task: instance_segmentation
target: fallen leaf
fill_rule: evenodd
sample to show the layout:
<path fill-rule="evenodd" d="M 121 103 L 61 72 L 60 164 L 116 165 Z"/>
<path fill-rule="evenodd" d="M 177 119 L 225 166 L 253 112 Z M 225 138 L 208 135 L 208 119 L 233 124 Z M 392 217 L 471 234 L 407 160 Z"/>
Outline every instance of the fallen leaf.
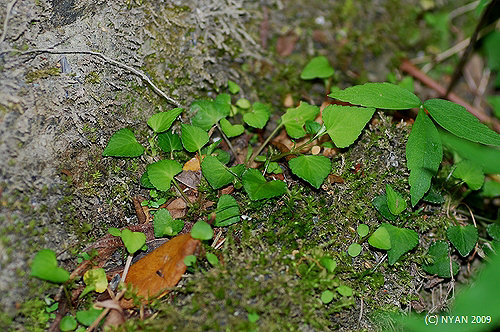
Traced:
<path fill-rule="evenodd" d="M 187 267 L 184 263 L 184 258 L 189 255 L 193 255 L 201 241 L 192 238 L 190 234 L 182 234 L 173 238 L 132 265 L 127 275 L 125 282 L 132 285 L 137 291 L 137 295 L 145 297 L 146 299 L 156 296 L 160 296 L 168 292 L 168 289 L 176 285 L 179 281 L 185 272 Z"/>
<path fill-rule="evenodd" d="M 173 218 L 174 219 L 178 219 L 184 217 L 186 213 L 187 204 L 186 203 L 182 198 L 176 198 L 176 199 L 169 203 L 166 207 L 167 209 L 170 213 Z"/>
<path fill-rule="evenodd" d="M 200 163 L 198 158 L 194 157 L 188 161 L 183 165 L 182 169 L 185 171 L 196 171 L 200 170 Z"/>
<path fill-rule="evenodd" d="M 299 38 L 292 30 L 285 35 L 283 35 L 279 37 L 277 42 L 276 49 L 277 53 L 282 57 L 286 57 L 290 55 L 292 53 Z"/>
<path fill-rule="evenodd" d="M 201 170 L 198 162 L 198 170 L 196 171 L 185 170 L 175 177 L 175 179 L 191 189 L 197 190 L 201 180 Z"/>

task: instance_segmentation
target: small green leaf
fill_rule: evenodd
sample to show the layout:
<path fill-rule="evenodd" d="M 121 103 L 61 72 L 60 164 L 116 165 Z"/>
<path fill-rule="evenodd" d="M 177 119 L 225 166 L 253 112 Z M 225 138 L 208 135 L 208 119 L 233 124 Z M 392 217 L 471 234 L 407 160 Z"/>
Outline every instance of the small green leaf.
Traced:
<path fill-rule="evenodd" d="M 202 129 L 196 126 L 182 124 L 181 129 L 182 133 L 181 134 L 182 143 L 185 149 L 190 152 L 195 152 L 201 149 L 204 145 L 208 143 L 209 137 L 207 133 Z"/>
<path fill-rule="evenodd" d="M 386 219 L 390 221 L 393 221 L 397 219 L 397 216 L 393 215 L 389 209 L 387 202 L 387 197 L 384 193 L 384 195 L 380 195 L 375 197 L 372 202 L 373 205 L 382 216 Z"/>
<path fill-rule="evenodd" d="M 218 189 L 230 183 L 234 180 L 234 176 L 216 157 L 212 156 L 206 156 L 203 160 L 201 165 L 202 173 L 209 183 L 214 189 Z"/>
<path fill-rule="evenodd" d="M 189 266 L 193 266 L 196 262 L 196 256 L 192 255 L 189 255 L 184 258 L 184 264 L 189 267 Z"/>
<path fill-rule="evenodd" d="M 171 160 L 161 160 L 147 166 L 148 177 L 150 181 L 155 187 L 156 189 L 164 191 L 168 190 L 175 175 L 182 172 L 182 166 L 177 161 Z"/>
<path fill-rule="evenodd" d="M 58 267 L 56 256 L 52 250 L 48 249 L 43 249 L 38 252 L 35 256 L 31 265 L 31 276 L 33 276 L 50 282 L 57 283 L 62 283 L 66 282 L 69 278 L 70 274 L 65 269 Z"/>
<path fill-rule="evenodd" d="M 209 263 L 213 266 L 218 266 L 220 265 L 218 257 L 214 254 L 212 253 L 208 253 L 207 252 L 206 257 Z"/>
<path fill-rule="evenodd" d="M 244 98 L 239 98 L 241 99 L 237 100 L 236 105 L 237 106 L 240 108 L 245 109 L 250 109 L 251 105 L 250 101 Z"/>
<path fill-rule="evenodd" d="M 415 231 L 404 228 L 399 228 L 389 224 L 383 224 L 382 226 L 386 228 L 389 234 L 391 243 L 391 249 L 388 250 L 388 261 L 390 265 L 393 265 L 402 255 L 411 250 L 417 245 L 419 240 L 418 235 Z"/>
<path fill-rule="evenodd" d="M 173 236 L 178 234 L 182 230 L 184 226 L 184 221 L 180 220 L 174 220 L 169 212 L 166 208 L 162 208 L 155 212 L 153 218 L 153 225 L 154 233 L 155 237 Z"/>
<path fill-rule="evenodd" d="M 228 80 L 228 88 L 231 94 L 237 94 L 240 90 L 240 86 L 234 82 L 230 80 Z"/>
<path fill-rule="evenodd" d="M 211 155 L 222 141 L 220 138 L 219 140 L 217 140 L 211 144 L 207 146 L 206 146 L 202 149 L 201 150 L 201 154 L 204 155 Z"/>
<path fill-rule="evenodd" d="M 224 118 L 220 120 L 220 125 L 222 130 L 227 137 L 235 137 L 241 135 L 244 131 L 244 127 L 240 124 L 236 124 L 234 125 L 230 123 L 227 119 Z"/>
<path fill-rule="evenodd" d="M 423 198 L 424 201 L 434 204 L 441 204 L 445 202 L 445 199 L 441 193 L 433 186 L 431 186 L 429 190 L 425 196 Z"/>
<path fill-rule="evenodd" d="M 369 229 L 368 225 L 364 224 L 359 224 L 357 228 L 357 232 L 361 239 L 362 238 L 369 234 Z"/>
<path fill-rule="evenodd" d="M 326 304 L 330 303 L 333 299 L 334 297 L 334 293 L 329 290 L 324 290 L 326 291 L 323 291 L 320 297 L 322 302 L 325 304 Z"/>
<path fill-rule="evenodd" d="M 85 310 L 77 311 L 76 315 L 76 319 L 77 319 L 79 323 L 85 326 L 90 326 L 97 319 L 104 309 L 96 309 L 92 307 L 88 310 Z"/>
<path fill-rule="evenodd" d="M 155 133 L 160 133 L 165 131 L 169 129 L 178 116 L 183 112 L 184 108 L 175 108 L 171 110 L 166 112 L 160 112 L 155 114 L 148 119 L 147 124 L 152 128 Z"/>
<path fill-rule="evenodd" d="M 158 145 L 163 151 L 168 153 L 172 151 L 181 150 L 182 150 L 182 146 L 180 137 L 176 134 L 170 132 L 166 132 L 158 135 L 157 138 Z"/>
<path fill-rule="evenodd" d="M 361 132 L 373 115 L 375 110 L 374 108 L 354 107 L 335 105 L 329 105 L 322 111 L 322 116 L 327 132 L 337 147 L 342 148 L 350 146 L 359 136 Z"/>
<path fill-rule="evenodd" d="M 73 316 L 64 316 L 61 320 L 59 324 L 59 327 L 61 331 L 73 331 L 77 326 L 77 322 Z"/>
<path fill-rule="evenodd" d="M 277 162 L 270 162 L 269 164 L 266 172 L 269 173 L 276 174 L 280 174 L 284 172 Z"/>
<path fill-rule="evenodd" d="M 291 170 L 294 174 L 308 182 L 318 190 L 331 170 L 331 161 L 327 157 L 321 156 L 307 155 L 303 155 L 298 157 L 294 158 L 289 161 L 289 166 Z"/>
<path fill-rule="evenodd" d="M 332 91 L 329 97 L 353 104 L 368 107 L 387 109 L 401 110 L 420 107 L 421 103 L 420 99 L 410 91 L 397 85 L 386 83 L 365 83 L 367 84 L 354 86 L 341 90 Z"/>
<path fill-rule="evenodd" d="M 124 229 L 121 233 L 121 237 L 124 244 L 129 254 L 133 254 L 137 251 L 141 249 L 144 245 L 146 241 L 146 237 L 144 233 L 140 232 L 133 232 L 128 229 Z"/>
<path fill-rule="evenodd" d="M 143 154 L 145 148 L 140 144 L 138 143 L 132 131 L 126 128 L 124 128 L 119 130 L 112 135 L 108 144 L 104 150 L 102 154 L 103 156 L 122 157 L 137 157 Z"/>
<path fill-rule="evenodd" d="M 275 180 L 267 182 L 262 174 L 258 170 L 254 169 L 247 169 L 243 174 L 242 181 L 243 179 L 243 186 L 245 190 L 248 194 L 251 200 L 257 200 L 279 196 L 285 193 L 287 189 L 286 183 L 279 180 Z"/>
<path fill-rule="evenodd" d="M 356 257 L 361 253 L 362 249 L 361 245 L 357 243 L 352 243 L 348 248 L 348 254 L 352 257 Z"/>
<path fill-rule="evenodd" d="M 462 257 L 467 256 L 474 248 L 477 242 L 478 238 L 478 232 L 476 228 L 472 225 L 465 226 L 452 226 L 447 229 L 447 236 L 450 241 L 458 251 Z"/>
<path fill-rule="evenodd" d="M 247 124 L 252 127 L 261 129 L 265 126 L 269 119 L 270 115 L 270 109 L 267 105 L 257 102 L 253 104 L 251 112 L 243 114 L 243 121 Z"/>
<path fill-rule="evenodd" d="M 484 175 L 481 167 L 474 163 L 468 160 L 463 160 L 457 164 L 455 169 L 453 172 L 453 176 L 462 180 L 467 184 L 470 189 L 474 190 L 478 190 L 483 186 L 484 180 Z"/>
<path fill-rule="evenodd" d="M 438 99 L 432 99 L 425 101 L 424 106 L 434 120 L 442 127 L 456 136 L 475 142 L 488 145 L 500 146 L 500 135 L 481 123 L 475 116 L 470 113 L 462 106 L 446 100 Z"/>
<path fill-rule="evenodd" d="M 388 250 L 391 249 L 391 241 L 389 233 L 385 227 L 380 226 L 373 234 L 369 237 L 368 242 L 370 245 L 376 248 L 384 250 Z"/>
<path fill-rule="evenodd" d="M 438 132 L 435 126 L 425 112 L 420 111 L 415 121 L 406 146 L 406 152 L 407 166 L 410 171 L 409 183 L 410 185 L 411 205 L 415 206 L 429 189 L 431 183 L 431 179 L 437 172 L 443 156 L 441 140 Z"/>
<path fill-rule="evenodd" d="M 140 185 L 145 188 L 149 189 L 153 189 L 155 188 L 153 184 L 150 181 L 146 170 L 141 176 L 140 181 Z"/>
<path fill-rule="evenodd" d="M 258 321 L 260 317 L 259 316 L 257 313 L 255 313 L 251 312 L 253 313 L 248 313 L 248 320 L 250 323 L 254 323 Z"/>
<path fill-rule="evenodd" d="M 111 227 L 108 228 L 108 233 L 114 236 L 120 237 L 121 235 L 121 230 L 117 228 Z"/>
<path fill-rule="evenodd" d="M 494 198 L 500 196 L 500 182 L 492 181 L 486 181 L 483 186 L 482 193 L 480 194 L 484 197 Z"/>
<path fill-rule="evenodd" d="M 325 256 L 320 259 L 320 263 L 329 273 L 333 273 L 337 265 L 336 261 L 332 258 L 328 256 Z"/>
<path fill-rule="evenodd" d="M 422 266 L 423 270 L 430 274 L 434 274 L 440 277 L 447 278 L 451 277 L 450 269 L 450 265 L 449 248 L 448 243 L 442 241 L 438 241 L 430 246 L 428 253 L 431 257 L 433 262 L 430 264 L 426 264 Z M 454 276 L 458 271 L 459 267 L 456 262 L 452 262 L 452 271 Z"/>
<path fill-rule="evenodd" d="M 352 296 L 353 294 L 353 289 L 345 285 L 340 285 L 340 286 L 336 288 L 337 292 L 341 295 L 347 297 Z"/>
<path fill-rule="evenodd" d="M 191 105 L 191 112 L 196 112 L 196 115 L 192 119 L 192 124 L 204 130 L 208 130 L 216 123 L 221 119 L 229 116 L 230 112 L 230 96 L 226 94 L 221 94 L 217 96 L 216 101 L 206 100 L 200 100 L 194 101 Z"/>
<path fill-rule="evenodd" d="M 492 238 L 497 241 L 500 241 L 500 225 L 498 224 L 489 224 L 486 229 L 488 233 L 491 237 Z"/>
<path fill-rule="evenodd" d="M 86 286 L 80 295 L 80 299 L 82 297 L 91 291 L 95 291 L 99 293 L 103 292 L 107 289 L 108 283 L 107 277 L 105 272 L 103 268 L 95 268 L 86 271 L 83 278 Z"/>
<path fill-rule="evenodd" d="M 216 217 L 214 225 L 218 227 L 228 226 L 235 223 L 240 221 L 240 214 L 239 207 L 235 199 L 230 195 L 221 195 L 218 201 L 216 211 Z"/>
<path fill-rule="evenodd" d="M 394 215 L 398 215 L 403 211 L 405 210 L 407 206 L 406 202 L 403 198 L 400 193 L 396 191 L 388 184 L 386 184 L 387 205 L 388 205 L 390 212 Z"/>
<path fill-rule="evenodd" d="M 319 123 L 314 121 L 308 120 L 305 123 L 305 129 L 307 133 L 313 136 L 316 135 L 321 128 L 323 126 Z"/>
<path fill-rule="evenodd" d="M 318 56 L 311 59 L 305 67 L 302 72 L 300 77 L 304 80 L 308 80 L 318 78 L 328 78 L 334 74 L 334 70 L 331 66 L 327 58 L 323 56 Z"/>
<path fill-rule="evenodd" d="M 197 221 L 193 226 L 191 230 L 191 235 L 194 239 L 205 240 L 209 240 L 213 238 L 214 232 L 211 226 L 207 223 L 203 221 Z"/>
<path fill-rule="evenodd" d="M 287 132 L 289 136 L 295 139 L 303 137 L 306 134 L 303 127 L 304 127 L 306 121 L 309 120 L 313 121 L 319 113 L 319 107 L 309 104 L 305 102 L 301 102 L 298 107 L 294 108 L 289 108 L 284 115 L 281 116 L 282 124 L 284 125 Z"/>
<path fill-rule="evenodd" d="M 500 173 L 500 149 L 494 147 L 472 142 L 468 140 L 460 138 L 442 129 L 438 130 L 444 146 L 458 155 L 463 159 L 466 159 L 480 166 L 485 174 L 495 174 Z"/>
<path fill-rule="evenodd" d="M 216 149 L 211 155 L 216 157 L 222 164 L 228 164 L 231 158 L 230 154 L 226 151 L 221 149 Z"/>

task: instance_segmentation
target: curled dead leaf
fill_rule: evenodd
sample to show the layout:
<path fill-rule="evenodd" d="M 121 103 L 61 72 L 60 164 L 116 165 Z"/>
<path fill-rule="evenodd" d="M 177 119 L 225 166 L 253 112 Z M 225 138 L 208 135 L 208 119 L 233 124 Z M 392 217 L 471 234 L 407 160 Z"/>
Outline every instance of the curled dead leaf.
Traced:
<path fill-rule="evenodd" d="M 131 266 L 126 278 L 125 283 L 132 285 L 137 291 L 137 295 L 144 297 L 147 299 L 151 297 L 160 296 L 168 292 L 168 289 L 176 285 L 179 281 L 185 272 L 187 267 L 184 263 L 184 257 L 194 254 L 201 241 L 193 239 L 189 234 L 182 234 L 173 238 L 144 257 Z M 121 305 L 126 308 L 127 304 L 122 302 Z"/>

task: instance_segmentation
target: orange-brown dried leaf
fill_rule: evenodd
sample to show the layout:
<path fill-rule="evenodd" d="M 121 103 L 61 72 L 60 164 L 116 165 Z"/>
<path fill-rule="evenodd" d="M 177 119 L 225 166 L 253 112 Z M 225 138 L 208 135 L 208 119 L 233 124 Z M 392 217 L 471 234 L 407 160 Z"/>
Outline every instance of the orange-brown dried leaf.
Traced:
<path fill-rule="evenodd" d="M 186 162 L 183 167 L 182 169 L 185 171 L 197 171 L 201 169 L 199 159 L 195 157 L 193 157 L 193 158 Z"/>
<path fill-rule="evenodd" d="M 194 254 L 201 241 L 193 239 L 189 234 L 182 234 L 173 238 L 135 263 L 131 266 L 126 278 L 125 282 L 132 285 L 137 291 L 137 295 L 149 298 L 161 295 L 177 284 L 185 272 L 187 267 L 184 263 L 184 257 Z"/>

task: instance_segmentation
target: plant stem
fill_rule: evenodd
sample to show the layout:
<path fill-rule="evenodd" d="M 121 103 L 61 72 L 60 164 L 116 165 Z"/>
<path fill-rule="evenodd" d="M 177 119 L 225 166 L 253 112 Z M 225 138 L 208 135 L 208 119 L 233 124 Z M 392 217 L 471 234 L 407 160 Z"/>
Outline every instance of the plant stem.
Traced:
<path fill-rule="evenodd" d="M 182 197 L 185 201 L 188 206 L 191 207 L 192 207 L 192 204 L 189 199 L 186 195 L 182 190 L 175 179 L 173 177 L 172 181 L 174 185 L 180 193 Z"/>
<path fill-rule="evenodd" d="M 278 132 L 283 126 L 283 123 L 280 123 L 273 131 L 268 137 L 265 141 L 252 156 L 248 162 L 247 161 L 247 165 L 250 165 L 254 160 L 260 153 L 269 142 Z"/>
<path fill-rule="evenodd" d="M 129 254 L 127 258 L 126 264 L 124 270 L 122 274 L 121 281 L 121 282 L 125 282 L 126 277 L 132 261 L 133 255 L 131 254 Z"/>
<path fill-rule="evenodd" d="M 72 314 L 76 314 L 74 312 L 74 308 L 73 306 L 71 297 L 65 284 L 64 286 L 63 284 L 63 290 L 65 294 L 66 299 L 68 302 L 69 308 L 70 306 L 70 312 L 71 310 Z"/>
<path fill-rule="evenodd" d="M 288 155 L 294 154 L 299 152 L 302 150 L 310 144 L 311 144 L 315 137 L 314 137 L 312 138 L 311 138 L 305 143 L 297 147 L 292 149 L 292 150 L 287 152 L 281 153 L 271 158 L 271 161 L 275 161 L 280 159 Z"/>
<path fill-rule="evenodd" d="M 235 160 L 236 158 L 238 164 L 242 164 L 242 162 L 240 158 L 236 153 L 231 143 L 228 138 L 224 133 L 221 128 L 218 122 L 215 125 L 221 134 L 223 138 L 226 142 L 229 148 L 235 157 Z"/>

